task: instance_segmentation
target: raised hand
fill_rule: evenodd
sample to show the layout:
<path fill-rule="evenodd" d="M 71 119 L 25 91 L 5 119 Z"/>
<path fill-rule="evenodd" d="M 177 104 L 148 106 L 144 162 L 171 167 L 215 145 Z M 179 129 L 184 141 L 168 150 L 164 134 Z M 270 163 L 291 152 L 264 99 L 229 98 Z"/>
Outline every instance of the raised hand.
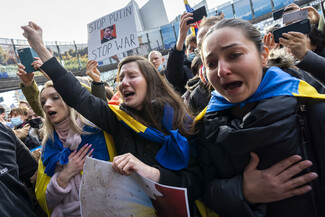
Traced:
<path fill-rule="evenodd" d="M 188 21 L 193 19 L 192 15 L 194 14 L 190 13 L 185 12 L 185 13 L 181 15 L 181 17 L 179 29 L 178 42 L 177 40 L 176 49 L 178 50 L 182 50 L 183 48 L 184 41 L 187 35 L 187 33 L 190 27 L 194 26 L 196 24 L 189 24 L 188 26 L 187 21 Z"/>
<path fill-rule="evenodd" d="M 160 171 L 157 169 L 153 167 L 149 166 L 145 164 L 130 153 L 126 153 L 128 154 L 125 154 L 114 157 L 112 166 L 114 170 L 122 175 L 129 175 L 133 173 L 133 172 L 137 172 L 139 174 L 156 182 L 160 181 Z"/>
<path fill-rule="evenodd" d="M 23 35 L 28 41 L 32 48 L 35 50 L 34 48 L 41 46 L 39 45 L 44 45 L 42 33 L 43 33 L 41 27 L 40 27 L 35 23 L 30 21 L 29 24 L 21 27 L 24 31 Z"/>
<path fill-rule="evenodd" d="M 35 70 L 40 70 L 40 68 L 43 64 L 43 63 L 39 57 L 34 57 L 35 61 L 34 59 L 34 62 L 31 64 Z"/>
<path fill-rule="evenodd" d="M 277 43 L 275 43 L 274 38 L 272 33 L 267 33 L 269 34 L 264 35 L 263 40 L 264 45 L 268 47 L 269 50 L 276 48 L 280 47 L 279 46 L 279 44 Z"/>
<path fill-rule="evenodd" d="M 110 57 L 118 63 L 120 62 L 120 61 L 117 55 L 114 55 Z"/>
<path fill-rule="evenodd" d="M 313 164 L 311 161 L 306 160 L 299 162 L 302 158 L 300 156 L 296 155 L 290 157 L 277 163 L 271 167 L 267 169 L 263 170 L 258 170 L 257 167 L 259 160 L 258 156 L 254 153 L 251 153 L 251 160 L 249 164 L 246 168 L 244 172 L 243 185 L 243 191 L 245 199 L 252 204 L 257 203 L 267 203 L 285 199 L 290 197 L 307 193 L 311 190 L 311 186 L 307 183 L 317 178 L 318 176 L 316 173 L 312 172 L 293 178 L 296 175 Z"/>
<path fill-rule="evenodd" d="M 86 73 L 92 80 L 96 82 L 100 82 L 101 81 L 100 76 L 100 72 L 97 68 L 98 64 L 97 61 L 93 60 L 89 60 L 86 65 Z"/>
<path fill-rule="evenodd" d="M 299 32 L 291 32 L 287 33 L 282 33 L 283 37 L 280 38 L 279 41 L 283 46 L 287 47 L 294 57 L 299 60 L 302 60 L 309 50 L 311 50 L 311 46 L 310 39 L 303 34 Z"/>
<path fill-rule="evenodd" d="M 308 19 L 309 19 L 311 24 L 318 25 L 320 19 L 320 15 L 316 9 L 312 6 L 309 6 L 302 9 L 306 9 L 307 7 L 308 13 Z"/>
<path fill-rule="evenodd" d="M 19 63 L 17 64 L 18 66 L 18 72 L 16 73 L 20 78 L 22 81 L 24 85 L 24 86 L 29 87 L 32 83 L 34 78 L 34 74 L 33 72 L 29 73 L 28 74 L 25 70 L 25 66 L 23 64 Z"/>
<path fill-rule="evenodd" d="M 21 27 L 24 30 L 23 35 L 28 41 L 28 42 L 30 45 L 35 51 L 43 62 L 47 61 L 49 59 L 53 56 L 50 51 L 49 52 L 45 46 L 44 46 L 42 30 L 37 24 L 33 22 L 29 22 L 29 24 Z"/>
<path fill-rule="evenodd" d="M 91 151 L 90 149 L 92 145 L 90 144 L 91 145 L 86 144 L 78 151 L 76 150 L 69 155 L 69 162 L 63 166 L 63 168 L 59 175 L 58 174 L 57 180 L 58 184 L 63 188 L 67 187 L 69 183 L 69 180 L 82 171 L 86 158 L 86 156 L 91 156 L 93 149 Z"/>

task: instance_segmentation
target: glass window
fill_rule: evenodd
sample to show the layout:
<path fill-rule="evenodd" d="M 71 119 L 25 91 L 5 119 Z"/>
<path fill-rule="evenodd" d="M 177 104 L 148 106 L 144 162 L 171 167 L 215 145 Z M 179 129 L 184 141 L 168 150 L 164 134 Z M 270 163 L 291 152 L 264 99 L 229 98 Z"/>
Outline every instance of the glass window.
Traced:
<path fill-rule="evenodd" d="M 278 9 L 286 6 L 289 4 L 293 3 L 295 1 L 293 0 L 273 0 L 274 5 L 274 9 Z"/>
<path fill-rule="evenodd" d="M 248 0 L 241 0 L 233 3 L 236 16 L 236 18 L 240 18 L 246 20 L 251 20 L 253 18 L 251 8 L 250 1 Z"/>
<path fill-rule="evenodd" d="M 221 11 L 224 13 L 226 19 L 227 18 L 234 18 L 234 16 L 232 6 L 231 4 L 227 5 L 221 7 L 216 10 Z"/>
<path fill-rule="evenodd" d="M 178 39 L 179 29 L 180 22 L 178 21 L 173 23 L 176 35 L 176 36 Z"/>
<path fill-rule="evenodd" d="M 173 25 L 171 24 L 167 24 L 169 25 L 160 26 L 163 39 L 165 49 L 168 49 L 172 47 L 176 44 L 176 40 L 174 32 Z"/>
<path fill-rule="evenodd" d="M 261 16 L 270 12 L 272 12 L 272 9 L 271 0 L 266 0 L 268 1 L 262 0 L 252 0 L 253 8 L 255 17 L 257 17 Z"/>
<path fill-rule="evenodd" d="M 158 50 L 163 49 L 163 45 L 159 29 L 155 29 L 155 30 L 148 31 L 148 35 L 150 44 L 152 50 Z"/>
<path fill-rule="evenodd" d="M 207 17 L 216 16 L 216 12 L 217 11 L 213 10 L 207 13 Z"/>
<path fill-rule="evenodd" d="M 144 55 L 148 54 L 150 51 L 151 50 L 149 44 L 146 33 L 141 32 L 143 33 L 138 33 L 139 47 L 137 48 L 138 54 L 143 56 Z"/>

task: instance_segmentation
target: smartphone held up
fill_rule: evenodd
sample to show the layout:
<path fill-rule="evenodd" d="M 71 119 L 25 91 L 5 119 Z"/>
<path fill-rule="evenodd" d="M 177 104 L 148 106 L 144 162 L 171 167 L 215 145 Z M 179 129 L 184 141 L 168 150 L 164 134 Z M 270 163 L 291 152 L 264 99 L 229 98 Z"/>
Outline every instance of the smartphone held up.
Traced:
<path fill-rule="evenodd" d="M 205 6 L 203 6 L 191 12 L 193 15 L 192 14 L 193 19 L 188 21 L 187 22 L 188 25 L 194 23 L 195 23 L 203 19 L 204 16 L 207 17 L 207 14 Z"/>
<path fill-rule="evenodd" d="M 35 61 L 35 58 L 33 57 L 38 57 L 38 56 L 34 50 L 31 48 L 30 47 L 26 48 L 18 49 L 18 55 L 21 62 L 25 67 L 25 71 L 28 73 L 30 73 L 36 71 L 31 64 Z"/>
<path fill-rule="evenodd" d="M 273 31 L 273 35 L 275 43 L 279 43 L 279 38 L 284 36 L 282 36 L 283 33 L 287 33 L 292 31 L 293 32 L 300 32 L 304 34 L 308 33 L 311 31 L 311 27 L 309 19 L 304 19 L 306 20 L 299 21 L 283 27 L 279 29 L 277 29 Z"/>

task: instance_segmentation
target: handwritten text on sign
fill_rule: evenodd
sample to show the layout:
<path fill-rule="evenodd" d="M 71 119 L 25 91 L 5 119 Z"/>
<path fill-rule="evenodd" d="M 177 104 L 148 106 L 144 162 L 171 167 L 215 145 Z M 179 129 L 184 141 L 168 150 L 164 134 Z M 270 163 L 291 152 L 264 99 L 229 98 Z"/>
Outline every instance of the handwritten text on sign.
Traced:
<path fill-rule="evenodd" d="M 132 6 L 128 6 L 98 19 L 88 24 L 88 55 L 89 59 L 99 61 L 120 53 L 139 47 L 135 22 L 134 12 Z"/>

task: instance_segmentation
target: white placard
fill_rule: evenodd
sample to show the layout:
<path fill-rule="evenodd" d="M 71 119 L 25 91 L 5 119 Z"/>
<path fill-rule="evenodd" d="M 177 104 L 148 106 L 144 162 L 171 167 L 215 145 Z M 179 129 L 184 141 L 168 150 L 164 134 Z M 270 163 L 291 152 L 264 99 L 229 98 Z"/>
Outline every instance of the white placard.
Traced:
<path fill-rule="evenodd" d="M 139 46 L 137 35 L 133 6 L 131 5 L 126 7 L 102 17 L 92 22 L 87 25 L 88 31 L 88 58 L 91 60 L 95 60 L 99 61 L 120 53 L 136 48 Z"/>
<path fill-rule="evenodd" d="M 171 216 L 184 217 L 190 217 L 187 196 L 187 189 L 163 185 L 159 184 L 141 176 L 136 173 L 133 173 L 129 176 L 119 174 L 112 170 L 112 163 L 87 157 L 84 167 L 80 190 L 79 194 L 80 198 L 81 212 L 83 217 L 100 216 L 106 216 L 123 217 L 127 216 L 140 217 L 150 217 L 154 216 L 161 217 Z"/>

